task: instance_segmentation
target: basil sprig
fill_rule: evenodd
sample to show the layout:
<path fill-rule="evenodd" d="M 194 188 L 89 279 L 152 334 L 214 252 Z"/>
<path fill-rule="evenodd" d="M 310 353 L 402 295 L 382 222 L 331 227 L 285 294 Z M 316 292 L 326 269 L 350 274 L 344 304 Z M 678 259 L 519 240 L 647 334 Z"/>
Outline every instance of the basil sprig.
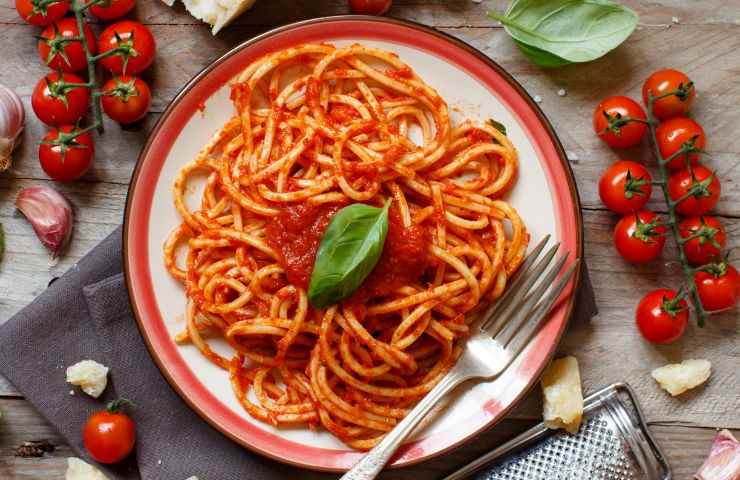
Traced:
<path fill-rule="evenodd" d="M 501 22 L 507 32 L 526 56 L 534 63 L 543 67 L 558 67 L 566 64 L 592 61 L 604 55 L 621 44 L 634 30 L 638 22 L 638 15 L 634 10 L 608 0 L 513 0 L 504 14 L 489 12 L 489 16 Z"/>
<path fill-rule="evenodd" d="M 382 209 L 362 204 L 355 204 L 345 207 L 335 214 L 321 239 L 309 285 L 308 296 L 311 303 L 318 308 L 324 308 L 345 299 L 357 290 L 376 265 L 382 253 L 388 229 L 388 213 L 390 202 L 389 200 Z"/>

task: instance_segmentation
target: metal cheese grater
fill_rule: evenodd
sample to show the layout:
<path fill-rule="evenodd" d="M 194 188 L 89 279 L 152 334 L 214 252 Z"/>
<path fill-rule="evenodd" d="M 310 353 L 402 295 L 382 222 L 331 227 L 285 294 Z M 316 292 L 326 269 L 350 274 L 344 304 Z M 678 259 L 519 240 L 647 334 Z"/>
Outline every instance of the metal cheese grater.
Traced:
<path fill-rule="evenodd" d="M 584 418 L 579 432 L 575 435 L 548 429 L 543 424 L 539 424 L 447 477 L 443 480 L 459 480 L 465 478 L 480 480 L 665 480 L 673 478 L 665 458 L 649 431 L 633 391 L 626 383 L 618 383 L 605 388 L 584 399 Z"/>

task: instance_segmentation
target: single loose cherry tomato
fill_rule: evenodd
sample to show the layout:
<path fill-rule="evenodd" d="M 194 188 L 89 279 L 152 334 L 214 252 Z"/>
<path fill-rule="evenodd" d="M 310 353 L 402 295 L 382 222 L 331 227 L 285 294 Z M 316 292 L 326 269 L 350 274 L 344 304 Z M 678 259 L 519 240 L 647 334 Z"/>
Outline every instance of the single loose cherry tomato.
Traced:
<path fill-rule="evenodd" d="M 598 136 L 612 148 L 626 148 L 639 144 L 647 129 L 645 112 L 640 105 L 629 97 L 621 96 L 613 96 L 602 101 L 597 107 L 593 116 L 593 128 Z"/>
<path fill-rule="evenodd" d="M 684 115 L 690 110 L 695 94 L 695 90 L 693 82 L 682 72 L 671 69 L 663 69 L 655 72 L 644 82 L 642 89 L 643 100 L 646 106 L 648 105 L 648 93 L 651 92 L 654 98 L 672 91 L 677 91 L 677 94 L 668 96 L 655 100 L 653 104 L 653 113 L 658 119 L 663 120 Z"/>
<path fill-rule="evenodd" d="M 103 87 L 104 94 L 101 99 L 103 109 L 108 116 L 115 121 L 124 124 L 131 123 L 144 117 L 148 111 L 151 104 L 151 93 L 149 87 L 144 81 L 137 77 L 127 76 L 112 77 Z"/>
<path fill-rule="evenodd" d="M 639 303 L 636 312 L 636 322 L 640 332 L 646 340 L 658 344 L 664 344 L 673 342 L 682 336 L 686 329 L 688 318 L 688 306 L 685 300 L 676 298 L 678 293 L 669 289 L 659 289 L 648 293 Z"/>
<path fill-rule="evenodd" d="M 87 68 L 87 60 L 82 43 L 78 40 L 72 40 L 80 36 L 76 19 L 71 17 L 62 19 L 44 29 L 38 42 L 38 49 L 41 60 L 47 64 L 51 69 L 67 72 L 75 72 Z M 90 54 L 96 54 L 96 48 L 94 35 L 89 25 L 84 24 L 84 35 Z"/>
<path fill-rule="evenodd" d="M 694 278 L 702 305 L 706 311 L 716 311 L 725 310 L 734 307 L 740 298 L 740 275 L 734 267 L 730 265 L 725 261 L 708 265 L 705 270 L 695 273 Z"/>
<path fill-rule="evenodd" d="M 700 150 L 706 148 L 706 136 L 704 130 L 698 123 L 691 119 L 682 117 L 673 118 L 661 123 L 656 130 L 656 137 L 661 156 L 666 159 L 673 155 L 681 149 L 683 145 L 692 142 L 694 147 Z M 666 165 L 672 169 L 683 168 L 687 166 L 686 158 L 686 154 L 676 156 Z M 689 152 L 688 156 L 692 164 L 696 164 L 699 158 L 699 154 L 695 152 Z"/>
<path fill-rule="evenodd" d="M 349 0 L 349 3 L 352 13 L 356 14 L 375 15 L 383 15 L 388 11 L 392 3 L 392 0 Z"/>
<path fill-rule="evenodd" d="M 669 195 L 673 202 L 692 191 L 693 193 L 676 205 L 676 211 L 685 216 L 699 216 L 711 211 L 717 204 L 721 191 L 721 185 L 715 173 L 701 165 L 695 165 L 691 170 L 687 169 L 680 170 L 669 177 L 668 184 Z"/>
<path fill-rule="evenodd" d="M 122 399 L 109 403 L 107 410 L 94 413 L 85 424 L 83 431 L 83 445 L 94 460 L 105 464 L 117 463 L 127 457 L 133 449 L 136 437 L 135 425 L 131 417 L 121 411 Z"/>
<path fill-rule="evenodd" d="M 42 168 L 52 179 L 60 181 L 70 181 L 81 177 L 91 166 L 94 154 L 94 144 L 92 138 L 86 133 L 80 134 L 70 141 L 64 141 L 64 135 L 80 131 L 75 126 L 65 125 L 54 129 L 47 133 L 39 147 L 39 157 Z"/>
<path fill-rule="evenodd" d="M 150 66 L 154 59 L 156 51 L 156 42 L 149 29 L 137 21 L 123 20 L 107 27 L 101 34 L 98 40 L 98 53 L 102 54 L 118 48 L 118 52 L 100 60 L 101 64 L 114 74 L 138 74 Z"/>
<path fill-rule="evenodd" d="M 90 7 L 90 12 L 95 16 L 102 20 L 107 21 L 117 19 L 124 16 L 134 8 L 135 4 L 135 0 L 107 0 L 103 2 Z"/>
<path fill-rule="evenodd" d="M 73 74 L 52 72 L 38 82 L 32 94 L 32 107 L 37 117 L 43 122 L 49 125 L 56 126 L 76 123 L 85 113 L 88 107 L 89 99 L 89 89 L 80 85 L 86 83 L 83 79 Z"/>
<path fill-rule="evenodd" d="M 20 17 L 29 24 L 40 26 L 48 25 L 63 17 L 69 9 L 70 4 L 69 0 L 62 0 L 52 3 L 44 4 L 43 0 L 16 0 L 15 5 L 17 11 Z"/>
<path fill-rule="evenodd" d="M 726 232 L 724 226 L 716 217 L 706 215 L 704 216 L 688 217 L 679 223 L 679 232 L 681 237 L 685 239 L 691 237 L 693 237 L 684 244 L 684 252 L 690 264 L 695 265 L 702 265 L 717 259 L 726 245 Z"/>
<path fill-rule="evenodd" d="M 652 192 L 651 176 L 644 166 L 636 162 L 623 160 L 612 164 L 603 174 L 599 183 L 599 194 L 602 201 L 612 212 L 623 214 L 640 210 L 648 201 Z"/>
<path fill-rule="evenodd" d="M 645 263 L 653 260 L 658 257 L 665 244 L 665 227 L 659 224 L 659 219 L 655 213 L 648 211 L 640 211 L 625 215 L 616 225 L 613 238 L 615 246 L 619 254 L 627 261 L 633 263 Z"/>

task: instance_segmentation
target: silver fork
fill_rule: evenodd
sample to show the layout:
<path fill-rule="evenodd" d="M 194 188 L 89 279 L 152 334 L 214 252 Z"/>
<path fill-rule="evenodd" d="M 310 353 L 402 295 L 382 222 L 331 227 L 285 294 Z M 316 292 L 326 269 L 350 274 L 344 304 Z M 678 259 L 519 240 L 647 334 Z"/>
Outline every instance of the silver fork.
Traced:
<path fill-rule="evenodd" d="M 508 286 L 505 294 L 482 315 L 477 332 L 468 339 L 463 353 L 455 365 L 450 371 L 381 442 L 341 478 L 341 480 L 369 480 L 377 476 L 401 444 L 442 397 L 462 382 L 473 379 L 492 380 L 503 372 L 527 345 L 539 328 L 567 284 L 579 263 L 579 259 L 573 262 L 558 280 L 553 284 L 566 262 L 569 253 L 563 254 L 551 265 L 559 247 L 559 242 L 550 248 L 539 261 L 538 258 L 550 238 L 549 234 L 529 254 Z"/>

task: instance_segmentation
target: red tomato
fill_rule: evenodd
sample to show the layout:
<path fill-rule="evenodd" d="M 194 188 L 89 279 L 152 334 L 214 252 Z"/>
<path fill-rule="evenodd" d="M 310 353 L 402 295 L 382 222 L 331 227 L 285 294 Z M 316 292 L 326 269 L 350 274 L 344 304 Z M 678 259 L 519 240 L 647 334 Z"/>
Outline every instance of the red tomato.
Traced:
<path fill-rule="evenodd" d="M 69 0 L 62 0 L 45 5 L 42 4 L 42 0 L 16 0 L 15 5 L 17 11 L 20 17 L 29 24 L 40 26 L 48 25 L 61 18 L 65 15 L 69 8 L 70 4 Z"/>
<path fill-rule="evenodd" d="M 123 20 L 107 27 L 101 34 L 98 40 L 98 53 L 103 54 L 118 47 L 121 51 L 100 60 L 101 64 L 114 74 L 137 74 L 149 67 L 154 60 L 156 48 L 155 40 L 149 29 L 140 23 L 128 20 Z"/>
<path fill-rule="evenodd" d="M 349 0 L 349 3 L 352 13 L 356 14 L 375 15 L 383 15 L 388 11 L 392 3 L 392 0 Z"/>
<path fill-rule="evenodd" d="M 127 76 L 112 77 L 103 87 L 104 94 L 101 98 L 102 106 L 106 114 L 113 120 L 123 124 L 131 123 L 144 117 L 148 111 L 151 104 L 151 93 L 149 87 L 144 81 L 137 77 Z"/>
<path fill-rule="evenodd" d="M 702 127 L 692 119 L 681 117 L 676 118 L 672 118 L 660 124 L 656 130 L 656 136 L 661 156 L 666 159 L 680 150 L 684 144 L 693 140 L 694 146 L 698 149 L 704 149 L 706 146 L 706 138 L 705 133 Z M 686 154 L 674 158 L 666 165 L 670 168 L 675 169 L 686 167 Z M 697 163 L 700 154 L 691 151 L 688 155 L 692 165 Z"/>
<path fill-rule="evenodd" d="M 128 415 L 120 411 L 121 401 L 114 401 L 109 404 L 107 410 L 94 413 L 85 424 L 83 431 L 83 444 L 93 459 L 104 464 L 116 463 L 127 457 L 133 449 L 136 438 L 136 431 L 134 422 Z"/>
<path fill-rule="evenodd" d="M 671 69 L 663 69 L 655 72 L 647 79 L 642 88 L 643 101 L 647 107 L 648 103 L 648 92 L 651 92 L 654 98 L 672 91 L 679 91 L 678 95 L 671 95 L 654 101 L 653 106 L 653 114 L 659 119 L 663 120 L 684 115 L 690 110 L 695 94 L 695 89 L 692 81 L 682 72 Z"/>
<path fill-rule="evenodd" d="M 682 336 L 686 328 L 688 319 L 688 305 L 684 299 L 676 300 L 677 293 L 669 289 L 659 289 L 648 293 L 639 303 L 636 312 L 636 322 L 639 330 L 645 339 L 653 343 L 664 344 L 673 342 Z"/>
<path fill-rule="evenodd" d="M 679 171 L 673 174 L 669 177 L 668 184 L 669 196 L 674 202 L 691 191 L 695 193 L 680 202 L 676 207 L 677 212 L 685 216 L 697 216 L 702 215 L 712 210 L 718 202 L 721 191 L 721 186 L 718 178 L 712 171 L 701 165 L 695 165 L 691 170 L 685 169 Z"/>
<path fill-rule="evenodd" d="M 653 260 L 658 257 L 665 244 L 665 227 L 657 224 L 660 220 L 655 213 L 648 211 L 641 211 L 625 215 L 616 225 L 614 233 L 614 244 L 619 254 L 627 261 L 633 263 L 645 263 Z"/>
<path fill-rule="evenodd" d="M 694 275 L 694 279 L 701 302 L 705 310 L 710 311 L 718 311 L 728 309 L 734 307 L 740 298 L 740 276 L 735 268 L 723 261 L 723 262 L 711 264 L 706 271 L 699 271 Z"/>
<path fill-rule="evenodd" d="M 68 181 L 74 180 L 84 175 L 92 163 L 94 152 L 94 143 L 90 136 L 86 133 L 79 135 L 71 142 L 64 142 L 60 140 L 60 130 L 62 135 L 72 133 L 79 130 L 69 124 L 50 131 L 39 146 L 39 157 L 42 168 L 53 180 Z"/>
<path fill-rule="evenodd" d="M 135 0 L 109 0 L 93 6 L 89 9 L 92 14 L 102 20 L 109 21 L 122 17 L 132 10 L 135 5 Z"/>
<path fill-rule="evenodd" d="M 723 224 L 715 217 L 706 215 L 704 216 L 688 217 L 679 223 L 679 232 L 682 238 L 687 238 L 693 235 L 698 235 L 684 243 L 684 252 L 690 264 L 695 265 L 702 265 L 710 262 L 716 259 L 724 248 L 726 243 L 726 234 Z"/>
<path fill-rule="evenodd" d="M 79 119 L 83 117 L 88 107 L 89 101 L 89 88 L 78 86 L 72 86 L 68 84 L 81 84 L 86 83 L 83 79 L 71 73 L 61 73 L 54 72 L 47 75 L 37 83 L 32 95 L 32 107 L 37 117 L 43 122 L 49 125 L 56 126 L 76 123 Z"/>
<path fill-rule="evenodd" d="M 62 19 L 46 28 L 42 33 L 38 43 L 38 49 L 41 60 L 54 70 L 61 70 L 65 72 L 74 72 L 87 68 L 87 62 L 84 49 L 81 42 L 69 39 L 79 36 L 78 26 L 75 18 L 70 17 Z M 84 34 L 88 48 L 93 56 L 96 52 L 94 35 L 88 24 L 84 25 Z"/>
<path fill-rule="evenodd" d="M 612 148 L 627 148 L 638 144 L 644 135 L 647 128 L 645 121 L 646 115 L 641 106 L 629 97 L 621 96 L 613 96 L 602 101 L 597 107 L 593 116 L 593 127 L 597 135 Z"/>
<path fill-rule="evenodd" d="M 599 194 L 602 201 L 612 212 L 623 214 L 640 210 L 648 201 L 652 192 L 651 177 L 646 168 L 641 164 L 631 161 L 622 160 L 612 164 L 603 174 L 599 183 Z"/>

